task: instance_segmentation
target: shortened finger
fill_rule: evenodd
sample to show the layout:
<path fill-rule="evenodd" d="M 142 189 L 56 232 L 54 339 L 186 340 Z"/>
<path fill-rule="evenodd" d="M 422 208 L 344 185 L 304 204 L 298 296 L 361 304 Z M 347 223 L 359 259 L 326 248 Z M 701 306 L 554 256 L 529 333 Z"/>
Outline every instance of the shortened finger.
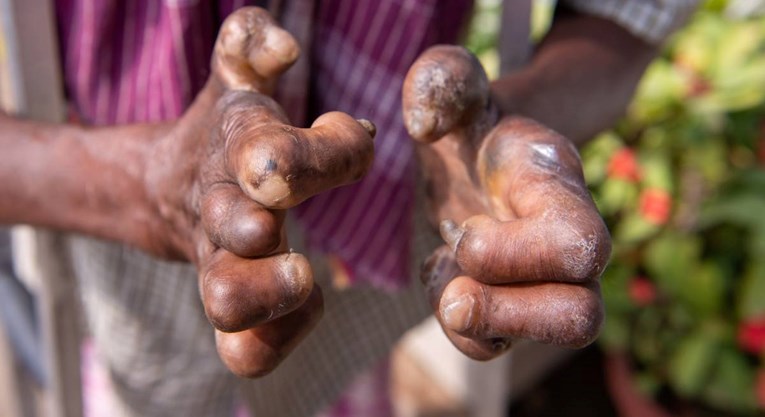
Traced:
<path fill-rule="evenodd" d="M 425 287 L 427 297 L 445 333 L 454 346 L 463 353 L 475 360 L 488 360 L 500 355 L 509 349 L 511 345 L 511 338 L 493 338 L 485 339 L 468 337 L 460 334 L 446 325 L 443 320 L 445 316 L 441 311 L 441 301 L 442 295 L 447 286 L 462 273 L 457 264 L 454 254 L 447 245 L 436 249 L 430 257 L 424 262 L 421 272 L 421 280 Z"/>
<path fill-rule="evenodd" d="M 418 141 L 431 142 L 439 139 L 448 133 L 458 133 L 467 137 L 478 137 L 490 129 L 493 122 L 489 99 L 490 94 L 488 78 L 482 66 L 475 56 L 464 48 L 452 45 L 437 45 L 424 52 L 411 67 L 405 79 L 402 94 L 403 114 L 405 125 L 410 135 Z"/>
<path fill-rule="evenodd" d="M 216 344 L 221 359 L 232 372 L 241 377 L 254 378 L 266 375 L 276 368 L 311 330 L 316 326 L 323 313 L 323 300 L 320 288 L 315 286 L 306 302 L 296 310 L 282 317 L 250 329 L 235 333 L 226 333 L 216 330 Z"/>
<path fill-rule="evenodd" d="M 306 258 L 299 253 L 284 253 L 263 258 L 242 258 L 223 250 L 219 250 L 213 254 L 208 264 L 200 274 L 200 290 L 207 317 L 216 328 L 225 332 L 239 332 L 285 315 L 295 310 L 306 301 L 314 286 L 311 268 Z"/>
<path fill-rule="evenodd" d="M 202 203 L 201 220 L 209 239 L 216 245 L 240 257 L 254 257 L 267 255 L 277 249 L 282 241 L 282 227 L 285 215 L 284 211 L 266 209 L 246 196 L 237 184 L 229 183 L 221 183 L 213 186 L 210 191 L 206 194 Z"/>
<path fill-rule="evenodd" d="M 238 179 L 239 184 L 249 197 L 268 208 L 283 209 L 292 207 L 312 196 L 332 188 L 359 180 L 371 167 L 374 154 L 374 125 L 367 121 L 358 121 L 343 113 L 333 112 L 322 115 L 314 122 L 310 129 L 301 129 L 290 126 L 271 123 L 257 125 L 239 132 L 237 136 L 231 139 L 227 148 L 227 168 L 230 174 Z"/>
<path fill-rule="evenodd" d="M 437 313 L 444 327 L 460 335 L 476 340 L 512 339 L 528 339 L 543 343 L 577 348 L 586 346 L 596 338 L 602 325 L 604 314 L 599 283 L 593 282 L 583 285 L 563 283 L 533 283 L 498 286 L 484 284 L 464 275 L 451 280 L 440 297 Z"/>
<path fill-rule="evenodd" d="M 570 218 L 551 215 L 503 221 L 484 215 L 473 216 L 459 226 L 448 220 L 441 223 L 441 235 L 454 251 L 457 262 L 465 273 L 484 283 L 497 284 L 537 281 L 583 283 L 599 279 L 610 257 L 610 238 L 600 216 L 581 216 L 573 211 Z"/>
<path fill-rule="evenodd" d="M 597 278 L 603 271 L 610 255 L 611 243 L 609 233 L 586 187 L 578 154 L 570 142 L 556 133 L 528 119 L 517 117 L 504 119 L 487 137 L 479 152 L 478 169 L 481 185 L 487 195 L 493 218 L 478 216 L 470 217 L 459 227 L 448 220 L 441 223 L 441 234 L 456 253 L 459 264 L 467 274 L 482 282 L 497 284 L 525 281 L 550 281 L 583 282 Z"/>
<path fill-rule="evenodd" d="M 300 50 L 298 43 L 290 34 L 278 25 L 266 10 L 256 7 L 244 7 L 231 14 L 223 23 L 215 46 L 212 65 L 214 74 L 221 80 L 226 88 L 237 90 L 256 90 L 265 94 L 270 94 L 275 86 L 276 78 L 290 67 L 298 58 Z"/>

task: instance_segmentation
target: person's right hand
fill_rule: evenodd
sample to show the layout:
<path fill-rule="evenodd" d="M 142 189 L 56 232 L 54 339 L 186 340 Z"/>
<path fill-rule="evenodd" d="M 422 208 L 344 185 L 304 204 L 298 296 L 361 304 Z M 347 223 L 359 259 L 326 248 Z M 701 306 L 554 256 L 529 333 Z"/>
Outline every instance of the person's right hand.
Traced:
<path fill-rule="evenodd" d="M 294 38 L 278 26 L 264 9 L 249 7 L 236 12 L 223 23 L 213 54 L 211 78 L 189 110 L 154 147 L 145 177 L 148 192 L 166 228 L 150 236 L 148 250 L 156 255 L 192 261 L 198 267 L 200 292 L 207 316 L 215 328 L 218 351 L 225 364 L 237 375 L 251 377 L 263 375 L 274 369 L 318 321 L 323 307 L 321 291 L 314 285 L 310 266 L 305 257 L 290 250 L 284 231 L 285 210 L 322 191 L 360 179 L 372 165 L 374 125 L 338 112 L 321 115 L 308 130 L 292 127 L 278 104 L 269 97 L 279 75 L 292 65 L 299 55 L 299 48 Z"/>

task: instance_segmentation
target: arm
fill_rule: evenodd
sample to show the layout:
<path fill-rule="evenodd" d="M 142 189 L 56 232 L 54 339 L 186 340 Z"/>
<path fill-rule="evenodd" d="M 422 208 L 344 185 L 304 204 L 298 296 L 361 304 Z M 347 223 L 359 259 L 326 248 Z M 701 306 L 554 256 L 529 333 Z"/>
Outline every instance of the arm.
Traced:
<path fill-rule="evenodd" d="M 656 49 L 631 35 L 623 28 L 600 18 L 571 15 L 558 20 L 527 68 L 490 84 L 479 62 L 464 49 L 446 46 L 434 47 L 422 54 L 410 69 L 403 87 L 404 122 L 411 136 L 420 142 L 417 147 L 427 185 L 431 221 L 439 226 L 445 245 L 433 252 L 423 265 L 422 279 L 435 314 L 447 336 L 458 349 L 474 359 L 489 359 L 505 352 L 516 338 L 580 348 L 597 338 L 604 315 L 599 279 L 609 259 L 611 244 L 609 233 L 586 187 L 575 143 L 580 144 L 611 124 L 622 114 L 642 73 Z M 650 38 L 658 43 L 659 29 Z M 592 8 L 603 2 L 587 2 Z M 666 21 L 660 29 L 672 29 Z M 621 18 L 632 18 L 628 10 Z"/>
<path fill-rule="evenodd" d="M 170 125 L 144 125 L 108 128 L 88 128 L 77 126 L 47 124 L 20 120 L 4 115 L 0 115 L 0 187 L 0 224 L 25 223 L 66 231 L 73 231 L 122 242 L 143 248 L 155 253 L 166 252 L 151 235 L 161 236 L 164 225 L 156 215 L 155 206 L 147 192 L 143 178 L 151 146 L 170 130 Z"/>
<path fill-rule="evenodd" d="M 275 368 L 320 319 L 323 302 L 306 257 L 291 251 L 283 227 L 285 210 L 322 191 L 357 180 L 370 168 L 374 152 L 374 126 L 337 111 L 320 116 L 308 130 L 291 126 L 279 105 L 268 96 L 278 76 L 298 58 L 298 43 L 260 8 L 244 7 L 228 17 L 221 28 L 213 53 L 211 77 L 192 105 L 176 123 L 95 128 L 26 122 L 0 115 L 0 223 L 24 223 L 89 234 L 135 245 L 156 255 L 188 260 L 197 266 L 200 293 L 207 317 L 215 328 L 216 343 L 221 360 L 238 376 L 261 376 Z"/>
<path fill-rule="evenodd" d="M 529 117 L 561 133 L 576 143 L 581 144 L 599 132 L 613 125 L 624 112 L 645 69 L 657 52 L 658 48 L 639 39 L 617 24 L 597 17 L 572 13 L 565 13 L 556 19 L 550 32 L 539 46 L 529 65 L 519 72 L 502 77 L 492 83 L 492 92 L 499 108 L 505 114 L 517 114 Z"/>

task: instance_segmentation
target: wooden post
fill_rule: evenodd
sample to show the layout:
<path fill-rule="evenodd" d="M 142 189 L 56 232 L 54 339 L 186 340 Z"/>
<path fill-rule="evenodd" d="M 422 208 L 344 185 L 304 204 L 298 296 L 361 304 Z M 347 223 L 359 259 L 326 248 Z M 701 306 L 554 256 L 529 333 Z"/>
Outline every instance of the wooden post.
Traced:
<path fill-rule="evenodd" d="M 33 293 L 37 300 L 47 379 L 42 415 L 54 417 L 80 417 L 82 413 L 82 394 L 80 372 L 80 330 L 75 283 L 65 256 L 66 250 L 62 235 L 26 227 L 16 227 L 13 232 L 16 269 L 21 279 Z M 60 123 L 66 117 L 53 8 L 51 0 L 0 0 L 0 93 L 0 102 L 7 111 L 30 119 Z"/>

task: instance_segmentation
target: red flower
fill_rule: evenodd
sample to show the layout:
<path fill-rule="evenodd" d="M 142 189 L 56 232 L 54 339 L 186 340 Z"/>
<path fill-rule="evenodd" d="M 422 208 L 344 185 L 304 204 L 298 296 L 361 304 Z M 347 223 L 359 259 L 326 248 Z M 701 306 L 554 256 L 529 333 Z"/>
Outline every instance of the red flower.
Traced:
<path fill-rule="evenodd" d="M 692 98 L 701 96 L 713 90 L 712 85 L 708 81 L 703 78 L 699 76 L 694 76 L 691 81 L 687 94 Z"/>
<path fill-rule="evenodd" d="M 765 351 L 765 317 L 761 317 L 756 319 L 751 319 L 743 322 L 739 325 L 737 338 L 739 346 L 745 351 L 753 354 L 758 355 Z"/>
<path fill-rule="evenodd" d="M 765 409 L 765 369 L 759 369 L 756 376 L 755 389 L 755 394 L 759 407 Z"/>
<path fill-rule="evenodd" d="M 633 278 L 630 282 L 628 288 L 629 298 L 638 305 L 642 307 L 653 303 L 657 296 L 657 291 L 653 282 L 646 278 L 638 276 Z"/>
<path fill-rule="evenodd" d="M 640 197 L 639 210 L 640 214 L 648 221 L 656 225 L 663 225 L 668 221 L 671 213 L 672 203 L 672 199 L 670 195 L 666 190 L 658 188 L 648 188 L 642 192 Z"/>
<path fill-rule="evenodd" d="M 631 182 L 636 182 L 641 178 L 640 168 L 633 150 L 629 148 L 622 148 L 613 154 L 608 164 L 607 171 L 609 177 L 625 180 Z"/>

